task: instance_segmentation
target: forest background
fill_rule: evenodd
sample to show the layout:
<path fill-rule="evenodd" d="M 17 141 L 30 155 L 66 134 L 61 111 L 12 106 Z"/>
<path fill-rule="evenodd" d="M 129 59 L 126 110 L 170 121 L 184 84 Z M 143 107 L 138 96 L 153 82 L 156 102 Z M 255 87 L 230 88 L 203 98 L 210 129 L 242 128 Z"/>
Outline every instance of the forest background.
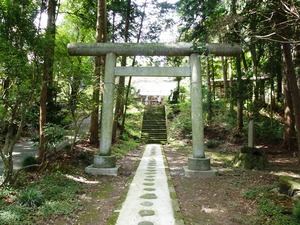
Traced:
<path fill-rule="evenodd" d="M 249 121 L 254 119 L 256 140 L 280 144 L 286 152 L 291 152 L 300 160 L 300 39 L 300 2 L 291 0 L 276 0 L 266 1 L 246 0 L 242 1 L 232 0 L 180 0 L 176 2 L 116 0 L 111 1 L 77 0 L 51 0 L 45 1 L 13 0 L 0 0 L 0 7 L 0 124 L 0 152 L 4 167 L 2 177 L 2 185 L 9 185 L 15 178 L 13 167 L 13 148 L 20 139 L 28 136 L 35 137 L 39 144 L 39 149 L 34 164 L 42 168 L 47 161 L 50 149 L 63 135 L 63 130 L 71 124 L 76 126 L 74 133 L 76 137 L 80 125 L 84 118 L 91 116 L 91 125 L 88 139 L 91 145 L 99 146 L 99 117 L 101 109 L 103 70 L 105 63 L 103 57 L 69 57 L 67 51 L 67 44 L 73 42 L 130 42 L 134 43 L 161 42 L 162 34 L 173 35 L 166 30 L 178 29 L 178 36 L 175 42 L 208 43 L 240 43 L 243 49 L 242 54 L 236 58 L 214 57 L 210 56 L 202 57 L 205 104 L 206 127 L 211 126 L 217 119 L 218 111 L 226 112 L 227 117 L 224 121 L 235 135 L 243 134 Z M 128 135 L 125 126 L 127 104 L 132 102 L 131 77 L 127 83 L 121 78 L 117 81 L 114 132 L 114 143 Z M 178 66 L 186 63 L 186 59 L 177 57 L 165 58 L 139 58 L 121 57 L 117 63 L 123 66 L 143 65 Z M 188 96 L 188 91 L 179 86 L 182 78 L 178 78 L 176 90 L 183 96 Z M 187 138 L 190 134 L 190 130 L 184 127 L 188 117 L 177 126 L 182 129 Z M 176 99 L 182 107 L 189 108 L 188 97 Z M 76 143 L 75 138 L 70 152 Z"/>

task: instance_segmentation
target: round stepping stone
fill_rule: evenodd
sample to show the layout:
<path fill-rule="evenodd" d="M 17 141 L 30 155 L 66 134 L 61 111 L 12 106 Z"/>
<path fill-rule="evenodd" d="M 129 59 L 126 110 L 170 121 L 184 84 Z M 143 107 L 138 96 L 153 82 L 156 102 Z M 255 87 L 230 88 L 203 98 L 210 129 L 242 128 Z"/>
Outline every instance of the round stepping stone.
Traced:
<path fill-rule="evenodd" d="M 143 183 L 144 186 L 154 186 L 156 184 L 154 183 L 146 182 L 148 183 Z"/>
<path fill-rule="evenodd" d="M 150 175 L 157 174 L 156 171 L 149 171 L 145 173 L 146 175 L 149 174 Z"/>
<path fill-rule="evenodd" d="M 137 224 L 139 225 L 154 225 L 152 222 L 148 221 L 142 221 Z"/>
<path fill-rule="evenodd" d="M 148 170 L 151 169 L 156 169 L 156 167 L 152 166 L 148 166 L 147 168 Z"/>
<path fill-rule="evenodd" d="M 151 216 L 155 215 L 155 212 L 152 210 L 140 210 L 139 212 L 140 216 L 144 217 L 147 216 Z"/>
<path fill-rule="evenodd" d="M 145 201 L 141 203 L 139 203 L 143 206 L 149 206 L 149 207 L 153 205 L 153 203 L 149 201 Z"/>
<path fill-rule="evenodd" d="M 152 178 L 146 178 L 143 180 L 148 181 L 154 181 L 156 179 Z"/>
<path fill-rule="evenodd" d="M 144 188 L 145 191 L 155 191 L 157 189 L 153 188 Z"/>
<path fill-rule="evenodd" d="M 148 164 L 148 167 L 155 167 L 156 169 L 157 164 Z"/>
<path fill-rule="evenodd" d="M 157 199 L 157 198 L 156 194 L 151 193 L 149 194 L 145 194 L 141 196 L 140 197 L 140 198 L 145 199 Z"/>

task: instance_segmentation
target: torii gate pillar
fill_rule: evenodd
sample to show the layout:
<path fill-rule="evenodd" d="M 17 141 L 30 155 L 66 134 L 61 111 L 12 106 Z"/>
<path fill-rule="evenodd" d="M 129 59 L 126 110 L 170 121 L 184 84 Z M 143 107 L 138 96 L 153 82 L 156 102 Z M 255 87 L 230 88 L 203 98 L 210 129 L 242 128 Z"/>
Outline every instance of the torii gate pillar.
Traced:
<path fill-rule="evenodd" d="M 204 125 L 203 120 L 202 87 L 201 66 L 200 62 L 199 55 L 194 53 L 195 54 L 191 54 L 189 58 L 191 71 L 190 77 L 191 99 L 191 108 L 192 130 L 192 150 L 193 155 L 188 158 L 188 165 L 183 167 L 185 172 L 185 175 L 189 177 L 212 177 L 216 175 L 218 171 L 211 167 L 210 158 L 205 158 L 204 145 Z"/>
<path fill-rule="evenodd" d="M 241 48 L 239 45 L 223 44 L 210 44 L 198 46 L 188 43 L 176 43 L 172 44 L 154 43 L 135 44 L 131 43 L 96 43 L 92 44 L 74 43 L 68 44 L 68 51 L 70 55 L 79 56 L 106 56 L 103 102 L 102 108 L 101 121 L 100 146 L 99 151 L 94 157 L 94 164 L 86 168 L 86 172 L 97 175 L 117 175 L 119 166 L 116 165 L 116 157 L 111 154 L 112 131 L 113 119 L 114 93 L 115 81 L 115 76 L 138 75 L 157 76 L 189 76 L 191 81 L 191 103 L 193 154 L 188 159 L 188 165 L 184 167 L 186 176 L 193 177 L 211 177 L 217 175 L 217 170 L 211 167 L 210 158 L 205 158 L 204 147 L 204 134 L 203 117 L 202 94 L 202 81 L 199 54 L 211 54 L 219 56 L 235 56 L 241 53 Z M 190 56 L 190 67 L 180 68 L 153 68 L 149 67 L 145 69 L 137 68 L 132 68 L 128 70 L 128 67 L 121 68 L 115 67 L 117 55 L 126 56 L 134 56 L 138 55 L 151 56 Z"/>

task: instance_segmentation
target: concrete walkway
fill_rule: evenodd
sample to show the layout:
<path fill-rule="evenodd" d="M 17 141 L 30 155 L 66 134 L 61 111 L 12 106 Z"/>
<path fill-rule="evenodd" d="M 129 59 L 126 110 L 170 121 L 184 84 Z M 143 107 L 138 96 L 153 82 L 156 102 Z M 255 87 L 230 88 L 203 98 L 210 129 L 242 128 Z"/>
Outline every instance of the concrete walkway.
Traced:
<path fill-rule="evenodd" d="M 172 206 L 172 202 L 168 185 L 166 172 L 163 158 L 161 145 L 157 144 L 148 144 L 146 147 L 138 168 L 130 186 L 126 199 L 121 208 L 116 225 L 171 225 L 175 224 L 175 220 Z"/>

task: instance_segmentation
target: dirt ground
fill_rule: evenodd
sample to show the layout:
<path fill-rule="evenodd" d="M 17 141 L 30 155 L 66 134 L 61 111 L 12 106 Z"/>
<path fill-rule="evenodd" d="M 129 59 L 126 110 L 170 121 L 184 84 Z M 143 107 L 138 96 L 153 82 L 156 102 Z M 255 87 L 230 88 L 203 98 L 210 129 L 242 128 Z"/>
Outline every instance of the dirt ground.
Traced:
<path fill-rule="evenodd" d="M 221 158 L 212 159 L 212 166 L 219 170 L 219 175 L 213 178 L 200 179 L 194 178 L 188 178 L 184 176 L 182 167 L 187 164 L 187 157 L 192 153 L 184 147 L 175 148 L 165 144 L 164 149 L 171 176 L 172 182 L 175 189 L 182 216 L 186 225 L 200 225 L 211 224 L 215 225 L 222 224 L 230 225 L 245 224 L 256 224 L 258 215 L 256 210 L 257 206 L 255 201 L 246 199 L 243 195 L 247 189 L 276 183 L 278 180 L 278 174 L 283 172 L 299 174 L 300 170 L 297 160 L 293 155 L 288 155 L 280 154 L 280 149 L 268 148 L 269 153 L 270 168 L 265 172 L 234 169 L 227 166 L 225 161 Z M 123 158 L 118 160 L 118 164 L 122 166 L 120 177 L 115 177 L 99 176 L 97 177 L 85 175 L 82 181 L 84 185 L 84 189 L 79 194 L 79 199 L 81 202 L 81 207 L 73 216 L 65 218 L 53 218 L 53 220 L 45 222 L 45 224 L 62 224 L 103 225 L 112 224 L 117 215 L 116 210 L 118 210 L 126 196 L 127 191 L 139 159 L 142 156 L 143 146 L 130 152 Z M 242 146 L 224 143 L 216 147 L 208 150 L 208 154 L 219 153 L 225 157 L 233 154 Z M 78 145 L 77 151 L 82 151 L 86 146 Z"/>

